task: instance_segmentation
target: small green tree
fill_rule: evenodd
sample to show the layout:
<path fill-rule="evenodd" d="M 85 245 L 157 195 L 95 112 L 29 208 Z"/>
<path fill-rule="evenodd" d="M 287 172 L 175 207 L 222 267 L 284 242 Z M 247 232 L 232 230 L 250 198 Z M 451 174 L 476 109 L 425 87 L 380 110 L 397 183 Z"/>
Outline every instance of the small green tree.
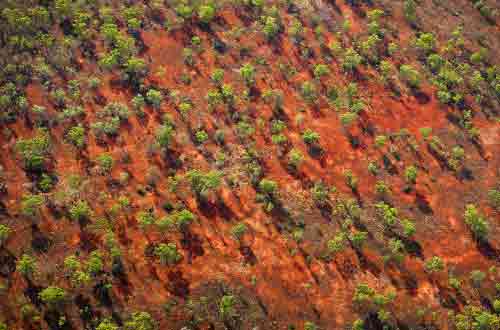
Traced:
<path fill-rule="evenodd" d="M 424 267 L 427 272 L 432 273 L 439 272 L 444 270 L 444 263 L 441 258 L 437 256 L 433 256 L 432 258 L 426 260 L 425 263 Z"/>
<path fill-rule="evenodd" d="M 182 257 L 181 256 L 178 252 L 175 243 L 171 243 L 165 244 L 166 243 L 161 243 L 156 247 L 154 251 L 155 255 L 159 258 L 162 265 L 172 265 L 178 263 Z"/>
<path fill-rule="evenodd" d="M 307 144 L 311 146 L 313 145 L 317 145 L 319 142 L 320 138 L 320 134 L 310 129 L 306 129 L 302 134 L 303 141 Z"/>
<path fill-rule="evenodd" d="M 2 247 L 4 243 L 5 244 L 11 233 L 11 228 L 6 225 L 2 224 L 0 224 L 0 247 Z"/>
<path fill-rule="evenodd" d="M 163 96 L 161 92 L 157 90 L 153 89 L 150 89 L 146 94 L 146 101 L 154 107 L 152 108 L 159 109 L 163 100 Z"/>
<path fill-rule="evenodd" d="M 39 296 L 42 302 L 46 303 L 50 307 L 56 307 L 60 305 L 66 298 L 67 294 L 65 290 L 59 287 L 54 286 L 50 286 L 42 290 L 39 294 Z"/>
<path fill-rule="evenodd" d="M 78 125 L 69 129 L 68 134 L 67 132 L 66 137 L 69 143 L 70 143 L 74 146 L 80 149 L 84 147 L 85 145 L 85 129 L 82 125 Z"/>
<path fill-rule="evenodd" d="M 405 81 L 410 87 L 415 88 L 419 88 L 421 83 L 421 78 L 420 74 L 415 68 L 410 65 L 401 65 L 400 70 L 400 75 L 403 81 Z"/>
<path fill-rule="evenodd" d="M 41 209 L 44 204 L 44 197 L 41 195 L 37 195 L 27 194 L 29 195 L 24 195 L 21 201 L 21 212 L 24 216 L 31 217 L 35 217 L 39 215 L 41 211 Z"/>
<path fill-rule="evenodd" d="M 470 228 L 474 235 L 477 239 L 484 240 L 487 238 L 489 231 L 489 226 L 488 222 L 479 212 L 474 204 L 468 204 L 465 211 L 464 216 L 465 222 Z"/>
<path fill-rule="evenodd" d="M 16 270 L 24 276 L 24 277 L 29 278 L 36 272 L 36 261 L 33 257 L 26 254 L 23 254 L 22 256 L 17 263 L 16 268 Z"/>
<path fill-rule="evenodd" d="M 410 184 L 414 184 L 416 183 L 417 173 L 417 169 L 415 166 L 411 165 L 406 168 L 404 174 L 406 182 Z"/>
<path fill-rule="evenodd" d="M 227 319 L 235 316 L 236 315 L 235 306 L 236 302 L 236 298 L 232 295 L 224 295 L 221 299 L 219 303 L 219 312 L 221 316 L 223 319 Z"/>
<path fill-rule="evenodd" d="M 119 330 L 119 328 L 111 319 L 107 319 L 102 320 L 96 328 L 96 330 Z"/>
<path fill-rule="evenodd" d="M 248 228 L 246 224 L 242 222 L 240 222 L 232 227 L 231 230 L 231 235 L 235 240 L 239 241 L 248 230 Z"/>
<path fill-rule="evenodd" d="M 153 330 L 157 329 L 157 325 L 155 321 L 151 315 L 149 313 L 145 312 L 134 312 L 129 320 L 127 320 L 124 324 L 124 330 Z"/>
<path fill-rule="evenodd" d="M 253 65 L 249 63 L 245 63 L 240 69 L 239 72 L 247 86 L 253 86 L 255 83 L 255 73 L 256 75 L 255 69 Z"/>
<path fill-rule="evenodd" d="M 82 221 L 90 219 L 93 213 L 91 208 L 87 202 L 87 201 L 82 200 L 78 200 L 70 207 L 69 212 L 70 218 L 75 221 Z"/>
<path fill-rule="evenodd" d="M 205 23 L 206 24 L 210 23 L 214 18 L 216 14 L 216 9 L 214 5 L 215 4 L 206 4 L 208 5 L 203 5 L 198 8 L 198 16 L 201 22 Z"/>

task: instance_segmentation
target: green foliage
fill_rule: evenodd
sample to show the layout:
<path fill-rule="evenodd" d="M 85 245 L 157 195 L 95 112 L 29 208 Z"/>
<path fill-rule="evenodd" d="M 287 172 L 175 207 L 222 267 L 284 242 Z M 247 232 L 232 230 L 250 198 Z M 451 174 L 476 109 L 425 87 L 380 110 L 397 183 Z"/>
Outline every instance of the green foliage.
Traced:
<path fill-rule="evenodd" d="M 31 171 L 35 171 L 42 170 L 51 146 L 49 137 L 48 133 L 44 131 L 40 131 L 36 136 L 30 139 L 25 139 L 19 140 L 16 144 L 16 149 L 21 155 L 23 159 L 26 170 Z"/>
<path fill-rule="evenodd" d="M 10 236 L 11 232 L 11 228 L 9 226 L 2 224 L 0 224 L 0 247 L 2 247 Z"/>
<path fill-rule="evenodd" d="M 154 252 L 156 256 L 160 259 L 161 264 L 166 265 L 172 265 L 178 263 L 182 257 L 181 256 L 178 252 L 175 243 L 171 243 L 165 244 L 166 243 L 161 243 L 155 248 Z"/>
<path fill-rule="evenodd" d="M 320 134 L 310 129 L 306 129 L 302 134 L 302 137 L 304 142 L 309 145 L 315 145 L 319 143 L 320 138 Z"/>
<path fill-rule="evenodd" d="M 330 70 L 327 65 L 323 64 L 318 64 L 314 67 L 313 71 L 315 78 L 319 79 L 320 78 L 329 74 L 330 72 Z"/>
<path fill-rule="evenodd" d="M 459 313 L 455 316 L 455 326 L 457 330 L 494 330 L 500 328 L 500 318 L 496 315 L 490 313 L 481 309 L 480 307 L 468 305 L 464 308 L 463 312 Z"/>
<path fill-rule="evenodd" d="M 376 204 L 375 203 L 376 212 L 377 210 L 377 215 L 383 220 L 385 225 L 390 227 L 396 224 L 396 223 L 398 219 L 398 210 L 382 201 Z"/>
<path fill-rule="evenodd" d="M 264 20 L 262 29 L 266 37 L 270 40 L 276 37 L 279 33 L 281 29 L 281 26 L 277 18 L 272 16 L 267 16 L 262 19 Z"/>
<path fill-rule="evenodd" d="M 375 294 L 375 290 L 366 284 L 365 283 L 361 283 L 356 286 L 353 298 L 353 302 L 359 304 L 364 304 L 370 302 Z"/>
<path fill-rule="evenodd" d="M 93 213 L 91 208 L 87 202 L 83 200 L 78 200 L 70 207 L 69 212 L 70 218 L 75 221 L 80 221 L 87 220 L 91 217 Z"/>
<path fill-rule="evenodd" d="M 162 231 L 173 229 L 176 229 L 181 231 L 185 231 L 188 227 L 196 218 L 196 217 L 193 213 L 186 209 L 175 212 L 169 216 L 163 218 L 159 220 L 158 225 Z"/>
<path fill-rule="evenodd" d="M 256 73 L 255 69 L 253 65 L 249 63 L 245 63 L 240 69 L 239 72 L 247 86 L 253 86 L 255 83 L 255 77 Z"/>
<path fill-rule="evenodd" d="M 262 179 L 259 184 L 259 189 L 264 193 L 268 195 L 273 195 L 277 192 L 278 186 L 276 182 L 268 179 Z"/>
<path fill-rule="evenodd" d="M 224 295 L 221 299 L 219 303 L 219 312 L 221 316 L 223 319 L 227 319 L 236 316 L 235 305 L 237 301 L 236 302 L 236 297 L 232 295 Z"/>
<path fill-rule="evenodd" d="M 231 235 L 234 239 L 239 241 L 248 230 L 248 228 L 246 224 L 242 222 L 240 222 L 232 227 L 231 230 Z"/>
<path fill-rule="evenodd" d="M 98 251 L 93 251 L 89 256 L 89 257 L 86 264 L 87 270 L 90 274 L 95 276 L 96 275 L 102 272 L 104 268 L 104 264 L 101 253 Z"/>
<path fill-rule="evenodd" d="M 414 184 L 416 183 L 417 173 L 418 173 L 417 168 L 413 165 L 406 167 L 404 174 L 406 182 L 410 184 Z"/>
<path fill-rule="evenodd" d="M 102 320 L 96 328 L 96 330 L 119 330 L 119 328 L 111 319 L 107 319 Z"/>
<path fill-rule="evenodd" d="M 52 307 L 54 307 L 60 304 L 66 299 L 67 295 L 66 291 L 63 289 L 59 287 L 53 286 L 49 286 L 41 291 L 39 294 L 40 299 L 45 303 Z"/>
<path fill-rule="evenodd" d="M 154 89 L 150 89 L 146 94 L 146 101 L 150 104 L 156 109 L 159 109 L 163 100 L 163 96 L 161 92 Z"/>
<path fill-rule="evenodd" d="M 317 325 L 315 323 L 308 321 L 307 320 L 304 324 L 304 330 L 317 330 L 319 329 Z"/>
<path fill-rule="evenodd" d="M 68 134 L 67 132 L 66 137 L 71 144 L 80 149 L 84 147 L 85 145 L 85 129 L 82 125 L 78 125 L 69 129 Z"/>
<path fill-rule="evenodd" d="M 41 209 L 41 208 L 44 204 L 44 200 L 43 196 L 39 195 L 35 195 L 29 194 L 28 195 L 24 195 L 21 201 L 21 213 L 26 216 L 30 217 L 34 217 L 38 215 Z"/>
<path fill-rule="evenodd" d="M 346 247 L 345 245 L 346 241 L 346 237 L 345 233 L 340 233 L 336 235 L 335 235 L 333 239 L 328 240 L 327 245 L 328 252 L 333 254 L 337 253 L 341 251 Z"/>
<path fill-rule="evenodd" d="M 475 287 L 480 287 L 481 284 L 486 277 L 486 274 L 483 272 L 479 270 L 472 270 L 470 274 L 470 278 L 472 282 Z"/>
<path fill-rule="evenodd" d="M 468 204 L 465 211 L 464 216 L 465 222 L 470 228 L 474 235 L 477 239 L 484 240 L 487 238 L 489 231 L 489 226 L 488 222 L 479 212 L 474 204 Z"/>
<path fill-rule="evenodd" d="M 222 173 L 217 171 L 212 171 L 205 173 L 198 170 L 191 170 L 186 175 L 191 185 L 192 190 L 199 196 L 203 196 L 211 191 L 215 190 L 221 185 L 222 181 Z"/>
<path fill-rule="evenodd" d="M 155 216 L 151 213 L 153 212 L 145 211 L 141 211 L 137 214 L 137 218 L 136 216 L 139 226 L 143 229 L 144 229 L 155 224 L 156 220 Z"/>
<path fill-rule="evenodd" d="M 315 85 L 311 82 L 310 81 L 306 81 L 302 83 L 300 91 L 301 95 L 305 100 L 307 102 L 312 104 L 316 102 L 318 97 Z"/>
<path fill-rule="evenodd" d="M 434 34 L 430 33 L 423 33 L 418 36 L 418 37 L 414 42 L 415 47 L 424 53 L 428 53 L 434 50 L 436 46 L 436 40 Z"/>
<path fill-rule="evenodd" d="M 214 5 L 212 4 L 206 4 L 208 5 L 203 5 L 198 8 L 198 16 L 201 22 L 208 24 L 209 23 L 213 20 L 216 14 L 216 9 Z"/>
<path fill-rule="evenodd" d="M 110 173 L 112 169 L 114 164 L 114 160 L 112 156 L 109 154 L 102 154 L 97 157 L 96 161 L 103 173 Z"/>
<path fill-rule="evenodd" d="M 342 61 L 342 66 L 344 70 L 344 71 L 351 72 L 356 70 L 358 66 L 362 63 L 363 59 L 362 57 L 357 51 L 352 48 L 348 48 L 344 54 Z"/>
<path fill-rule="evenodd" d="M 209 137 L 205 130 L 200 130 L 196 132 L 195 137 L 197 143 L 199 144 L 203 144 L 205 142 L 209 139 Z"/>
<path fill-rule="evenodd" d="M 304 158 L 303 154 L 297 149 L 293 149 L 289 152 L 288 157 L 288 165 L 294 169 L 297 169 L 300 165 L 303 162 Z"/>
<path fill-rule="evenodd" d="M 403 81 L 405 81 L 410 87 L 415 88 L 419 88 L 421 83 L 421 77 L 419 72 L 414 68 L 410 65 L 401 65 L 400 70 L 400 75 Z"/>
<path fill-rule="evenodd" d="M 134 312 L 129 320 L 127 320 L 124 324 L 124 330 L 153 330 L 157 329 L 157 325 L 155 321 L 151 315 L 149 313 L 145 312 Z"/>
<path fill-rule="evenodd" d="M 168 148 L 169 147 L 174 135 L 175 131 L 174 127 L 168 124 L 164 125 L 162 125 L 157 129 L 156 134 L 156 140 L 160 146 L 160 147 L 164 148 Z"/>
<path fill-rule="evenodd" d="M 401 224 L 403 228 L 403 234 L 405 237 L 409 237 L 413 236 L 416 232 L 416 227 L 415 223 L 409 220 L 403 220 L 401 223 Z"/>
<path fill-rule="evenodd" d="M 345 170 L 343 173 L 346 183 L 352 190 L 356 190 L 358 186 L 358 179 L 352 172 L 352 170 L 348 169 L 349 170 Z"/>
<path fill-rule="evenodd" d="M 405 0 L 404 3 L 404 14 L 407 21 L 411 23 L 415 23 L 417 18 L 416 13 L 416 9 L 417 5 L 415 1 L 416 0 Z"/>
<path fill-rule="evenodd" d="M 426 260 L 425 263 L 424 267 L 427 272 L 432 273 L 439 272 L 444 270 L 444 263 L 441 258 L 437 256 L 433 256 L 432 258 Z"/>
<path fill-rule="evenodd" d="M 500 211 L 500 189 L 492 189 L 488 191 L 488 199 L 491 206 L 498 211 Z"/>
<path fill-rule="evenodd" d="M 23 276 L 28 277 L 32 276 L 36 271 L 36 262 L 35 258 L 26 254 L 23 254 L 21 258 L 18 261 L 16 266 L 16 270 L 23 275 Z"/>

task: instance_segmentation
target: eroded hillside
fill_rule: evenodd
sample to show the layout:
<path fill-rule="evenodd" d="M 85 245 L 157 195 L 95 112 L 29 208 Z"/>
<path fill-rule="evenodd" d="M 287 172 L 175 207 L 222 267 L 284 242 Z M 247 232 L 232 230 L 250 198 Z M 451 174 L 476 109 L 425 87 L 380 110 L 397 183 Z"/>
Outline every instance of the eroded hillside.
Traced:
<path fill-rule="evenodd" d="M 500 272 L 500 179 L 500 13 L 497 1 L 481 0 L 280 0 L 199 1 L 7 0 L 0 2 L 1 67 L 0 96 L 0 329 L 95 329 L 99 330 L 206 329 L 423 329 L 500 330 Z"/>

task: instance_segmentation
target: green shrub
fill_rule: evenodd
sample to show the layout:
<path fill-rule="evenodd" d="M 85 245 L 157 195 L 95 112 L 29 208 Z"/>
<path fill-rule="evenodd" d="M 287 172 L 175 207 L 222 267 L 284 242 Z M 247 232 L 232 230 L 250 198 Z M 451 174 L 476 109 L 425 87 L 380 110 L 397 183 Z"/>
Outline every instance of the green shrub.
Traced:
<path fill-rule="evenodd" d="M 396 208 L 392 207 L 384 202 L 380 202 L 376 204 L 375 203 L 376 212 L 377 210 L 377 215 L 383 220 L 385 225 L 391 227 L 389 226 L 393 226 L 397 222 L 398 218 L 398 211 Z"/>
<path fill-rule="evenodd" d="M 202 197 L 207 193 L 216 189 L 221 185 L 222 181 L 222 173 L 215 171 L 211 171 L 207 173 L 200 172 L 199 170 L 192 170 L 187 173 L 187 178 L 191 185 L 192 190 L 200 197 Z"/>
<path fill-rule="evenodd" d="M 220 316 L 224 319 L 227 319 L 232 317 L 236 315 L 235 306 L 235 305 L 237 301 L 235 296 L 231 295 L 224 295 L 221 299 L 219 303 L 219 312 Z"/>
<path fill-rule="evenodd" d="M 78 200 L 70 207 L 69 212 L 70 218 L 75 221 L 81 221 L 90 219 L 93 213 L 92 210 L 87 202 L 83 200 Z"/>
<path fill-rule="evenodd" d="M 98 156 L 96 160 L 99 167 L 103 173 L 108 174 L 110 173 L 114 165 L 114 161 L 113 157 L 109 154 L 102 154 Z"/>
<path fill-rule="evenodd" d="M 414 42 L 415 47 L 421 51 L 426 54 L 434 50 L 436 46 L 436 40 L 434 34 L 430 33 L 421 33 L 417 39 Z"/>
<path fill-rule="evenodd" d="M 363 59 L 361 55 L 358 53 L 352 48 L 348 48 L 344 54 L 342 61 L 342 66 L 344 70 L 344 71 L 351 72 L 356 70 L 358 66 L 362 63 Z"/>
<path fill-rule="evenodd" d="M 208 5 L 203 5 L 198 8 L 198 16 L 201 22 L 205 23 L 206 24 L 210 23 L 214 18 L 216 14 L 216 9 L 214 5 L 212 4 L 206 4 Z"/>
<path fill-rule="evenodd" d="M 465 211 L 464 216 L 465 222 L 470 228 L 474 235 L 477 239 L 484 240 L 487 238 L 489 231 L 489 226 L 488 222 L 479 212 L 474 204 L 468 204 Z"/>
<path fill-rule="evenodd" d="M 330 70 L 327 65 L 323 64 L 316 64 L 313 71 L 315 78 L 317 78 L 318 79 L 330 73 Z"/>
<path fill-rule="evenodd" d="M 444 263 L 441 258 L 437 256 L 433 256 L 432 258 L 426 260 L 425 263 L 424 267 L 427 272 L 432 273 L 439 272 L 444 270 Z"/>
<path fill-rule="evenodd" d="M 51 307 L 54 307 L 60 304 L 66 299 L 67 295 L 66 291 L 63 289 L 55 286 L 51 286 L 42 290 L 39 294 L 40 299 Z"/>
<path fill-rule="evenodd" d="M 201 131 L 197 131 L 195 135 L 196 142 L 199 144 L 203 144 L 205 142 L 209 139 L 209 137 L 205 130 L 199 130 Z"/>
<path fill-rule="evenodd" d="M 316 102 L 317 100 L 317 93 L 315 85 L 312 82 L 306 81 L 302 83 L 300 91 L 301 95 L 305 100 L 307 102 L 312 104 Z"/>
<path fill-rule="evenodd" d="M 16 143 L 16 149 L 21 155 L 23 159 L 26 170 L 31 171 L 38 171 L 43 169 L 45 161 L 50 149 L 51 144 L 48 133 L 44 131 L 40 131 L 36 136 L 30 139 L 26 139 L 20 140 Z"/>
<path fill-rule="evenodd" d="M 240 69 L 239 72 L 247 86 L 253 86 L 255 83 L 255 78 L 256 72 L 254 66 L 249 63 L 245 63 Z"/>
<path fill-rule="evenodd" d="M 21 213 L 26 216 L 30 217 L 34 217 L 40 214 L 41 209 L 45 202 L 43 196 L 39 195 L 35 195 L 29 194 L 28 195 L 24 195 L 21 201 Z"/>
<path fill-rule="evenodd" d="M 239 241 L 248 230 L 248 226 L 245 223 L 241 222 L 232 227 L 231 230 L 231 235 L 234 239 Z"/>
<path fill-rule="evenodd" d="M 297 149 L 293 149 L 289 152 L 288 157 L 288 165 L 294 169 L 297 169 L 300 165 L 303 162 L 304 158 L 303 154 Z"/>
<path fill-rule="evenodd" d="M 491 206 L 497 210 L 500 210 L 500 189 L 492 189 L 488 191 L 488 199 Z"/>
<path fill-rule="evenodd" d="M 156 134 L 156 140 L 160 147 L 164 148 L 168 148 L 173 138 L 175 131 L 173 127 L 171 125 L 167 124 L 168 125 L 162 125 L 157 129 Z"/>
<path fill-rule="evenodd" d="M 421 83 L 421 77 L 419 72 L 414 68 L 410 65 L 401 65 L 400 70 L 400 75 L 403 81 L 405 81 L 410 87 L 415 88 L 419 88 Z"/>
<path fill-rule="evenodd" d="M 9 237 L 11 233 L 11 228 L 6 225 L 2 224 L 0 224 L 0 247 L 2 247 L 5 243 Z"/>
<path fill-rule="evenodd" d="M 480 287 L 482 282 L 486 278 L 486 274 L 483 272 L 479 270 L 472 270 L 470 274 L 470 278 L 472 282 L 475 287 Z"/>
<path fill-rule="evenodd" d="M 69 129 L 68 133 L 66 135 L 67 140 L 73 145 L 78 148 L 83 148 L 85 145 L 85 129 L 82 125 L 78 125 Z"/>
<path fill-rule="evenodd" d="M 151 315 L 149 313 L 145 312 L 134 312 L 129 320 L 125 321 L 124 326 L 124 330 L 153 330 L 157 329 L 157 325 L 155 321 Z"/>
<path fill-rule="evenodd" d="M 416 167 L 412 165 L 406 168 L 404 174 L 406 182 L 410 184 L 415 184 L 416 182 L 417 174 L 418 172 Z"/>
<path fill-rule="evenodd" d="M 155 248 L 154 252 L 156 256 L 160 259 L 161 264 L 166 265 L 172 265 L 178 263 L 182 257 L 181 256 L 178 252 L 175 243 L 171 243 L 165 244 L 166 243 L 161 243 Z"/>
<path fill-rule="evenodd" d="M 333 254 L 337 253 L 341 251 L 345 248 L 346 236 L 344 233 L 340 233 L 336 235 L 335 235 L 333 239 L 328 240 L 327 244 L 327 248 L 329 253 Z"/>
<path fill-rule="evenodd" d="M 111 319 L 107 319 L 102 320 L 96 328 L 96 330 L 119 330 L 119 328 Z"/>
<path fill-rule="evenodd" d="M 96 275 L 102 272 L 104 268 L 104 264 L 101 253 L 98 251 L 93 251 L 89 256 L 89 257 L 86 264 L 87 270 L 90 274 L 95 276 Z"/>
<path fill-rule="evenodd" d="M 309 145 L 315 145 L 319 143 L 320 137 L 319 133 L 316 132 L 310 129 L 308 129 L 302 133 L 302 137 L 304 142 Z"/>
<path fill-rule="evenodd" d="M 33 257 L 26 254 L 23 254 L 21 258 L 18 261 L 15 269 L 25 277 L 31 277 L 36 271 L 36 261 Z"/>
<path fill-rule="evenodd" d="M 154 89 L 150 89 L 146 94 L 146 101 L 150 104 L 156 109 L 159 109 L 163 100 L 163 96 L 161 92 Z"/>

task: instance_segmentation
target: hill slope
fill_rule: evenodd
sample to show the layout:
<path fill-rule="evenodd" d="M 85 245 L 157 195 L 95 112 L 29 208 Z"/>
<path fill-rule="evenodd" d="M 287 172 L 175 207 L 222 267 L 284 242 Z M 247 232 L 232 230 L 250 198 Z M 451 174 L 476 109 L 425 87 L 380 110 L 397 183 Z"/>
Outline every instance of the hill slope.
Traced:
<path fill-rule="evenodd" d="M 7 1 L 0 3 L 1 66 L 0 89 L 0 329 L 499 329 L 500 320 L 500 217 L 500 61 L 500 13 L 496 1 L 360 0 L 120 1 L 85 0 Z"/>

